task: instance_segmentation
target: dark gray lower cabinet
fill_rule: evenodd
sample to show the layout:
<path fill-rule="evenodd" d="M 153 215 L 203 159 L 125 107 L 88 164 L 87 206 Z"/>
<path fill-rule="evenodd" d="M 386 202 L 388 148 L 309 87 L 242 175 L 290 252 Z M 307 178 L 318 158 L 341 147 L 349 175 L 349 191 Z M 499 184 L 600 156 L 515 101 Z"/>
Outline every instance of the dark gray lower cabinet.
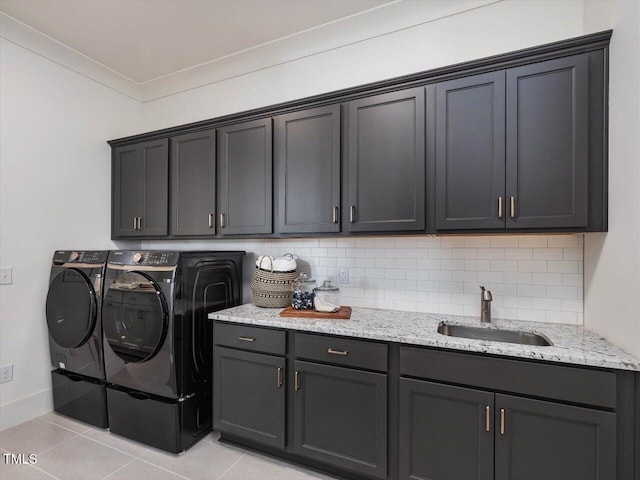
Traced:
<path fill-rule="evenodd" d="M 612 480 L 616 478 L 616 415 L 613 413 L 536 400 L 496 394 L 496 480 L 566 480 L 570 479 L 589 480 Z"/>
<path fill-rule="evenodd" d="M 387 478 L 387 375 L 353 369 L 300 361 L 295 361 L 295 402 L 294 407 L 295 429 L 294 449 L 297 454 L 329 464 L 375 478 Z"/>
<path fill-rule="evenodd" d="M 497 480 L 614 480 L 616 476 L 616 413 L 500 394 L 478 390 L 438 384 L 425 381 L 402 378 L 400 382 L 400 479 L 456 480 L 460 479 Z"/>
<path fill-rule="evenodd" d="M 437 384 L 425 381 L 402 378 L 400 382 L 400 405 L 399 420 L 400 480 L 418 480 L 429 479 L 438 480 L 492 480 L 494 464 L 494 430 L 492 418 L 494 399 L 494 394 L 472 389 Z"/>
<path fill-rule="evenodd" d="M 285 359 L 269 355 L 216 347 L 214 357 L 214 429 L 261 444 L 284 449 L 285 443 Z"/>

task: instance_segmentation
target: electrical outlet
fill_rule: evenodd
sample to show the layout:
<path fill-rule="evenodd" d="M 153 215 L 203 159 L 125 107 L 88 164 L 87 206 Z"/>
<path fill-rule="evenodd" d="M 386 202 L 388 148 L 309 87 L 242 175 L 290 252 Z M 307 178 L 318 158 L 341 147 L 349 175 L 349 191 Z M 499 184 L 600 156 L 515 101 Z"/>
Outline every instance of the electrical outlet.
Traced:
<path fill-rule="evenodd" d="M 13 364 L 9 364 L 11 365 L 1 366 L 0 369 L 0 384 L 9 382 L 13 380 Z"/>
<path fill-rule="evenodd" d="M 0 285 L 8 285 L 12 284 L 12 267 L 1 267 L 0 270 Z"/>
<path fill-rule="evenodd" d="M 339 271 L 339 278 L 338 283 L 342 285 L 348 285 L 349 283 L 349 271 L 346 269 L 342 269 L 340 270 Z"/>

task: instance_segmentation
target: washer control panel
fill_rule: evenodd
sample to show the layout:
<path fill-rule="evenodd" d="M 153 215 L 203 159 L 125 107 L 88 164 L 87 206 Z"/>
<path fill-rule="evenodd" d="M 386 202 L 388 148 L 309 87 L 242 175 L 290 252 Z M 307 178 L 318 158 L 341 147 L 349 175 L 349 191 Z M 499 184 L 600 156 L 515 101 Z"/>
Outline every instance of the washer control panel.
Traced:
<path fill-rule="evenodd" d="M 106 262 L 109 252 L 107 251 L 90 251 L 69 250 L 65 251 L 57 251 L 54 253 L 53 262 L 55 264 L 73 263 L 94 264 L 100 264 Z"/>
<path fill-rule="evenodd" d="M 170 266 L 177 265 L 179 257 L 179 252 L 171 251 L 112 251 L 109 255 L 109 263 L 124 265 L 166 266 Z"/>

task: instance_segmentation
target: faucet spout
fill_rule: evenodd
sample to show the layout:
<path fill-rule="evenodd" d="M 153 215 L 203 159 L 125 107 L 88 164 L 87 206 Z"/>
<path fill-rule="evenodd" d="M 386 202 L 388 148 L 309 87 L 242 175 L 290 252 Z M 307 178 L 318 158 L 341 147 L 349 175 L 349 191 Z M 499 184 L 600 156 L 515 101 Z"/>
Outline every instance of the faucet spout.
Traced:
<path fill-rule="evenodd" d="M 480 286 L 481 292 L 481 312 L 480 319 L 482 323 L 491 323 L 491 303 L 493 299 L 492 296 L 491 291 L 487 289 L 483 286 Z"/>

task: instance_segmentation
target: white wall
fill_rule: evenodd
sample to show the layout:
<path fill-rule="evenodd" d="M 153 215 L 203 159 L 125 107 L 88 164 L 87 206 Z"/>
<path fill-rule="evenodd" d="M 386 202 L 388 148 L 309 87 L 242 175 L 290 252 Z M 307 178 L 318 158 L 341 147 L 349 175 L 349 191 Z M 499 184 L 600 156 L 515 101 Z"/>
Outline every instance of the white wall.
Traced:
<path fill-rule="evenodd" d="M 250 73 L 144 103 L 145 130 L 157 129 L 256 108 L 420 71 L 529 47 L 581 35 L 583 31 L 583 5 L 581 0 L 504 0 L 499 2 L 432 21 L 360 42 L 354 42 L 352 31 L 332 32 L 332 36 L 325 41 L 332 47 L 321 53 L 282 63 Z M 336 37 L 341 33 L 348 44 L 335 49 Z"/>
<path fill-rule="evenodd" d="M 585 323 L 587 327 L 597 332 L 633 354 L 640 356 L 640 114 L 640 3 L 636 0 L 618 0 L 606 4 L 610 11 L 604 10 L 603 2 L 587 3 L 585 23 L 588 27 L 599 29 L 606 28 L 603 22 L 609 22 L 614 31 L 611 44 L 610 67 L 609 138 L 609 232 L 605 234 L 588 234 L 585 238 Z"/>
<path fill-rule="evenodd" d="M 114 246 L 110 239 L 110 149 L 105 140 L 136 131 L 141 124 L 141 106 L 138 102 L 2 39 L 0 47 L 0 266 L 13 266 L 13 285 L 0 285 L 0 365 L 14 364 L 14 381 L 0 385 L 0 430 L 51 410 L 48 340 L 44 310 L 51 260 L 54 249 L 107 249 Z"/>

